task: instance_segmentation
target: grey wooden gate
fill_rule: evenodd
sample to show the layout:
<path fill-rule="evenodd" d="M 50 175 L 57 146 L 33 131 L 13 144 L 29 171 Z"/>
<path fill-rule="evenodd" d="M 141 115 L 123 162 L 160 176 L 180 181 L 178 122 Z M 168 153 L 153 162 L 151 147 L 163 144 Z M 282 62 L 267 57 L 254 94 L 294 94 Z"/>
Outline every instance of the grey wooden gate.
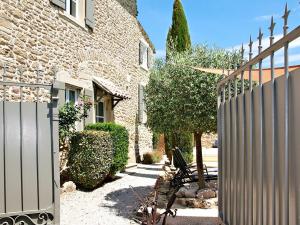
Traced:
<path fill-rule="evenodd" d="M 300 140 L 299 136 L 300 126 L 300 69 L 289 72 L 288 58 L 289 54 L 289 44 L 300 36 L 300 26 L 288 33 L 287 19 L 290 11 L 286 7 L 284 17 L 283 37 L 273 44 L 273 32 L 275 24 L 272 17 L 270 29 L 270 46 L 262 51 L 262 33 L 259 31 L 258 42 L 258 55 L 252 58 L 252 41 L 250 37 L 249 50 L 249 61 L 244 63 L 230 75 L 224 78 L 218 85 L 219 98 L 218 103 L 219 162 L 220 173 L 219 186 L 219 208 L 220 216 L 226 225 L 300 225 L 300 219 Z M 275 79 L 274 64 L 275 52 L 283 49 L 284 59 L 284 71 L 281 77 Z M 263 76 L 262 63 L 264 59 L 269 60 L 271 67 L 271 80 L 263 84 Z M 256 86 L 253 86 L 252 68 L 257 64 L 259 68 L 259 79 Z M 245 75 L 250 84 L 245 91 Z M 238 91 L 238 82 L 241 82 L 242 89 Z M 244 49 L 242 48 L 242 55 L 244 58 Z"/>
<path fill-rule="evenodd" d="M 3 72 L 2 81 L 0 81 L 0 188 L 0 225 L 9 225 L 20 224 L 24 225 L 47 224 L 59 224 L 59 195 L 58 132 L 57 107 L 56 88 L 51 84 L 45 84 L 42 82 L 41 71 L 37 70 L 37 78 L 34 84 L 22 82 L 22 73 L 20 73 L 19 82 L 13 82 L 7 77 L 8 66 L 3 66 L 2 70 Z M 43 90 L 48 90 L 50 101 L 44 102 L 41 92 Z M 12 102 L 16 97 L 16 92 L 19 96 L 18 102 Z M 27 96 L 31 94 L 34 100 L 29 100 Z"/>

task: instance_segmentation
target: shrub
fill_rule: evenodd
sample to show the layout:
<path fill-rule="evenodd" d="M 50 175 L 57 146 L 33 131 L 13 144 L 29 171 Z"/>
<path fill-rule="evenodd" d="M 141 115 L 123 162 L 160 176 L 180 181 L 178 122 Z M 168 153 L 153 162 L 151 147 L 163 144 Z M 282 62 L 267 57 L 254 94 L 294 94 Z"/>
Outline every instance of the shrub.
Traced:
<path fill-rule="evenodd" d="M 112 140 L 108 132 L 94 131 L 84 131 L 80 132 L 77 132 L 72 136 L 71 141 L 71 145 L 68 164 L 71 177 L 74 182 L 79 186 L 85 189 L 91 190 L 95 188 L 101 184 L 105 179 L 109 173 L 112 163 L 113 153 Z"/>
<path fill-rule="evenodd" d="M 98 130 L 105 131 L 109 132 L 112 138 L 113 144 L 113 152 L 114 154 L 113 161 L 112 165 L 110 169 L 110 176 L 114 176 L 118 170 L 119 171 L 124 170 L 128 160 L 128 153 L 129 139 L 128 132 L 125 127 L 118 125 L 114 123 L 97 123 L 95 124 L 91 124 L 86 126 L 87 131 L 88 130 Z"/>
<path fill-rule="evenodd" d="M 160 136 L 160 133 L 154 131 L 153 134 L 152 139 L 153 149 L 157 149 L 158 148 L 158 144 Z"/>
<path fill-rule="evenodd" d="M 143 155 L 143 162 L 144 164 L 148 164 L 159 163 L 162 159 L 163 153 L 160 151 L 154 151 L 152 152 L 148 152 L 144 154 Z"/>
<path fill-rule="evenodd" d="M 178 134 L 172 133 L 167 134 L 166 143 L 166 147 L 168 158 L 172 155 L 170 150 L 174 149 L 175 147 L 179 147 L 180 151 L 181 149 L 182 154 L 185 159 L 187 163 L 189 163 L 193 162 L 193 138 L 191 133 L 186 132 L 182 132 Z M 174 161 L 176 167 L 177 166 L 175 162 Z"/>

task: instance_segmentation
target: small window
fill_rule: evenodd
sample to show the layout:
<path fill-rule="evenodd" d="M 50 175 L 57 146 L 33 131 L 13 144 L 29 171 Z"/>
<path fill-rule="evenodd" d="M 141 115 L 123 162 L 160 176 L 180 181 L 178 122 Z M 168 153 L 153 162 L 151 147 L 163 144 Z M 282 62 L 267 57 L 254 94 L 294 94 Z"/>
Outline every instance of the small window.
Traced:
<path fill-rule="evenodd" d="M 76 18 L 78 17 L 78 6 L 79 8 L 78 0 L 66 0 L 66 12 L 70 15 Z"/>
<path fill-rule="evenodd" d="M 144 42 L 146 41 L 140 41 L 139 50 L 139 62 L 140 66 L 144 68 L 145 69 L 149 69 L 149 59 L 150 61 L 149 54 L 149 47 L 147 43 Z"/>
<path fill-rule="evenodd" d="M 95 105 L 96 111 L 95 109 L 96 113 L 96 122 L 105 122 L 105 106 L 104 102 L 99 102 Z"/>
<path fill-rule="evenodd" d="M 73 89 L 66 89 L 66 103 L 68 103 L 77 104 L 78 102 L 78 91 Z"/>

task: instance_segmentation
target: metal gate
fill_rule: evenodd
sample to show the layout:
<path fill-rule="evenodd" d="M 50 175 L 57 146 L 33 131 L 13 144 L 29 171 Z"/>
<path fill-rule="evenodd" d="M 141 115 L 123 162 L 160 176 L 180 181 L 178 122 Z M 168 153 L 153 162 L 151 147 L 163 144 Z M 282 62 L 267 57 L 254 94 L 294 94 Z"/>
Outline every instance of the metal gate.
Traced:
<path fill-rule="evenodd" d="M 275 24 L 272 17 L 270 29 L 270 47 L 262 51 L 262 33 L 259 31 L 258 42 L 258 55 L 252 58 L 252 47 L 253 43 L 250 37 L 249 50 L 249 61 L 244 63 L 230 75 L 224 78 L 218 85 L 218 122 L 219 144 L 219 166 L 220 170 L 219 191 L 219 213 L 224 223 L 228 225 L 300 225 L 300 219 L 300 139 L 299 135 L 300 127 L 300 69 L 290 72 L 288 61 L 290 43 L 300 36 L 300 26 L 289 33 L 287 31 L 288 27 L 287 23 L 289 12 L 286 6 L 284 17 L 283 37 L 273 44 L 273 32 Z M 275 79 L 274 55 L 283 47 L 284 61 L 283 75 Z M 270 62 L 271 77 L 269 81 L 264 84 L 262 64 L 265 58 Z M 253 86 L 253 67 L 258 64 L 258 75 L 257 85 Z M 246 79 L 250 86 L 245 90 Z M 244 49 L 242 48 L 242 55 L 244 58 Z M 242 87 L 239 91 L 239 81 Z"/>
<path fill-rule="evenodd" d="M 2 68 L 3 74 L 0 83 L 0 193 L 0 225 L 14 225 L 59 224 L 59 179 L 58 134 L 57 105 L 56 90 L 52 84 L 44 84 L 41 70 L 36 70 L 36 79 L 34 83 L 22 82 L 26 79 L 22 75 L 22 70 L 18 71 L 18 81 L 12 82 L 12 76 L 8 77 L 8 68 L 5 64 Z M 50 101 L 46 102 L 41 92 L 48 90 Z"/>

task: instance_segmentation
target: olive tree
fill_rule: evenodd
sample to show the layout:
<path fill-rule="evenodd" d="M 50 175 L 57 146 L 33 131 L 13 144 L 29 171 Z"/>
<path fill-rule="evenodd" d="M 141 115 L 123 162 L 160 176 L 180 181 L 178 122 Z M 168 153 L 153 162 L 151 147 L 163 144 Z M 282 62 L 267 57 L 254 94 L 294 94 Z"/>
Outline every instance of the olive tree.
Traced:
<path fill-rule="evenodd" d="M 201 72 L 194 67 L 215 68 L 231 68 L 240 61 L 239 53 L 235 52 L 231 52 L 217 48 L 211 48 L 203 46 L 197 46 L 188 51 L 182 52 L 173 52 L 170 56 L 167 61 L 158 60 L 150 75 L 150 80 L 146 88 L 146 102 L 148 118 L 148 125 L 155 131 L 163 133 L 172 132 L 178 133 L 185 132 L 189 132 L 193 133 L 196 144 L 196 158 L 199 181 L 199 187 L 204 189 L 205 183 L 203 173 L 203 163 L 201 139 L 203 133 L 217 132 L 217 84 L 222 76 L 216 74 Z"/>

